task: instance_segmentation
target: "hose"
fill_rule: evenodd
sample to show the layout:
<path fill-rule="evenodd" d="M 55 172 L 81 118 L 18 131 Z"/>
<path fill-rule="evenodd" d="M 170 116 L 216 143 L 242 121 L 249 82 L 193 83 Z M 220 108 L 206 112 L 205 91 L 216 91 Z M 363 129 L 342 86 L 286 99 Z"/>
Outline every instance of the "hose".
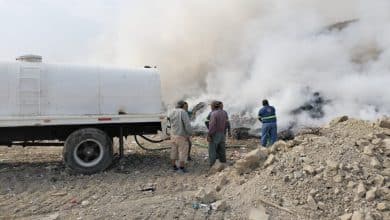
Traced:
<path fill-rule="evenodd" d="M 164 141 L 163 139 L 159 140 L 153 140 L 148 138 L 143 135 L 139 135 L 139 136 L 148 141 L 152 143 L 160 143 Z"/>
<path fill-rule="evenodd" d="M 139 136 L 148 141 L 152 143 L 160 143 L 164 141 L 165 140 L 153 140 L 146 137 L 142 135 L 134 135 L 134 139 L 137 144 L 141 149 L 149 151 L 158 151 L 170 149 L 170 147 L 158 148 L 154 148 L 152 149 L 144 147 L 141 143 L 139 143 L 137 136 Z"/>

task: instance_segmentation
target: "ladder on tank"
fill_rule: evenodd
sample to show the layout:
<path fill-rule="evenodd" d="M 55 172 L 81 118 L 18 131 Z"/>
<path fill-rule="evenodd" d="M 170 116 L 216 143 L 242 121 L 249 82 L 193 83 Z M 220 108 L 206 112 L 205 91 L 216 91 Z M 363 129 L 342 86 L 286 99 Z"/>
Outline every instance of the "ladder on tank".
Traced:
<path fill-rule="evenodd" d="M 41 89 L 41 69 L 39 66 L 35 66 L 31 65 L 32 66 L 21 66 L 18 75 L 18 95 L 19 115 L 39 115 L 41 110 L 40 102 L 41 103 L 40 97 Z"/>

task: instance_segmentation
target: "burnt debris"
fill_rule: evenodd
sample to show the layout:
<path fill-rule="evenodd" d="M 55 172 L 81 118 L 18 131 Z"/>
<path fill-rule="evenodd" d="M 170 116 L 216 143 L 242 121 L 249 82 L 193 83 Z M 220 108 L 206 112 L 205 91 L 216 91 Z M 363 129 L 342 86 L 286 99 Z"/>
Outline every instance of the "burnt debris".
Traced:
<path fill-rule="evenodd" d="M 310 117 L 314 119 L 318 119 L 324 117 L 325 114 L 323 110 L 324 105 L 330 103 L 330 100 L 327 100 L 323 98 L 319 92 L 314 92 L 310 98 L 304 104 L 297 108 L 292 111 L 291 114 L 296 115 L 306 112 Z"/>
<path fill-rule="evenodd" d="M 335 23 L 328 26 L 326 28 L 327 31 L 341 31 L 346 28 L 350 25 L 359 21 L 359 19 L 351 19 L 353 20 L 348 20 L 340 22 Z"/>
<path fill-rule="evenodd" d="M 191 111 L 191 115 L 190 119 L 193 120 L 195 120 L 197 116 L 203 112 L 207 109 L 207 105 L 206 102 L 201 102 L 199 103 L 193 107 Z"/>

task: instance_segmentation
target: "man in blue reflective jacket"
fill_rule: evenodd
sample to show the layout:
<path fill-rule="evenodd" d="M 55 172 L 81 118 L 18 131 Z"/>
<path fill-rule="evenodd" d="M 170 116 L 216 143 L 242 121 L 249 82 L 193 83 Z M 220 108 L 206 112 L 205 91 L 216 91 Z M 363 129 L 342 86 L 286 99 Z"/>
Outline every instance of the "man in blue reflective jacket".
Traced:
<path fill-rule="evenodd" d="M 270 106 L 268 100 L 263 100 L 262 102 L 263 106 L 259 111 L 258 115 L 258 119 L 262 122 L 261 137 L 261 143 L 264 147 L 272 145 L 277 139 L 277 128 L 275 108 L 272 106 Z"/>

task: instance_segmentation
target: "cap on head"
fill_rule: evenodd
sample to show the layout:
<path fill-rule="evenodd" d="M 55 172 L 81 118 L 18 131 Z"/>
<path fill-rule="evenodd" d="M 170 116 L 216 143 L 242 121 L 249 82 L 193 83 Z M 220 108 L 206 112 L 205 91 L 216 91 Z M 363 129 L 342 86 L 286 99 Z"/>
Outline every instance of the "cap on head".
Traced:
<path fill-rule="evenodd" d="M 212 101 L 211 103 L 211 107 L 214 109 L 216 109 L 220 108 L 222 103 L 219 101 Z"/>
<path fill-rule="evenodd" d="M 219 106 L 222 110 L 223 108 L 223 102 L 221 101 L 219 101 Z"/>
<path fill-rule="evenodd" d="M 263 106 L 269 106 L 269 103 L 267 99 L 264 99 L 262 102 Z"/>
<path fill-rule="evenodd" d="M 177 102 L 176 107 L 177 108 L 184 108 L 184 107 L 186 103 L 184 100 L 181 100 Z"/>

